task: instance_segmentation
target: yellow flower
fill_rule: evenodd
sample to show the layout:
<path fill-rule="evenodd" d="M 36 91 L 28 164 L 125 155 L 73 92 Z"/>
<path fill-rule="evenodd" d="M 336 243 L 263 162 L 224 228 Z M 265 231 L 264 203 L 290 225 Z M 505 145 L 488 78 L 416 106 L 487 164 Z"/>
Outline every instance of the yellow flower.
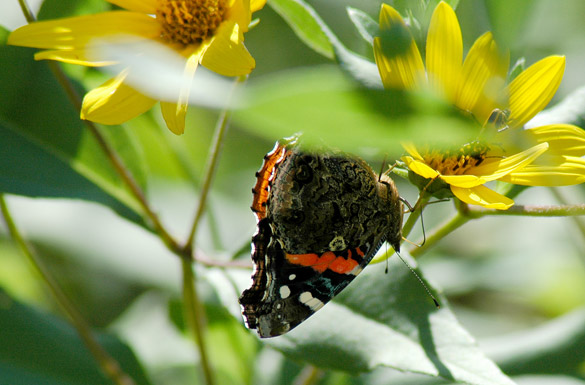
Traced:
<path fill-rule="evenodd" d="M 219 74 L 226 76 L 238 76 L 250 73 L 255 66 L 255 61 L 245 47 L 243 34 L 248 31 L 252 13 L 264 7 L 265 0 L 106 0 L 126 10 L 106 12 L 97 14 L 34 23 L 17 29 L 9 35 L 8 44 L 45 49 L 34 56 L 36 60 L 46 59 L 94 67 L 118 64 L 100 55 L 101 50 L 96 45 L 99 38 L 117 38 L 121 35 L 129 35 L 163 44 L 185 57 L 185 70 L 186 82 L 175 102 L 161 102 L 162 113 L 168 127 L 175 134 L 183 134 L 191 80 L 199 64 Z M 81 110 L 81 118 L 104 124 L 120 124 L 149 110 L 157 101 L 137 91 L 125 83 L 129 68 L 85 95 Z"/>
<path fill-rule="evenodd" d="M 467 115 L 471 115 L 481 128 L 476 139 L 453 150 L 425 148 L 418 149 L 411 143 L 402 144 L 410 155 L 402 158 L 412 172 L 425 178 L 443 180 L 456 197 L 467 203 L 498 209 L 507 209 L 513 204 L 512 200 L 487 188 L 484 184 L 496 180 L 531 186 L 553 186 L 585 183 L 585 132 L 577 126 L 559 124 L 527 129 L 522 127 L 549 103 L 561 82 L 565 66 L 565 57 L 550 56 L 530 66 L 507 85 L 505 81 L 509 63 L 508 55 L 501 53 L 489 31 L 477 39 L 463 61 L 463 47 L 460 27 L 454 11 L 447 3 L 441 1 L 433 12 L 427 37 L 425 65 L 418 48 L 404 21 L 396 10 L 386 4 L 382 5 L 380 16 L 380 37 L 374 38 L 374 52 L 377 65 L 385 88 L 410 90 L 428 88 L 438 93 Z M 395 39 L 383 39 L 391 34 Z"/>

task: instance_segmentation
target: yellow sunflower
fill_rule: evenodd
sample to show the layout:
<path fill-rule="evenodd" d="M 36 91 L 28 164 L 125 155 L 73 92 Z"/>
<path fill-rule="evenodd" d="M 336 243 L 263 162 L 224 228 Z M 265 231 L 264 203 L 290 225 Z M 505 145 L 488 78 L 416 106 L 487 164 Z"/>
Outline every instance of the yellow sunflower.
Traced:
<path fill-rule="evenodd" d="M 481 126 L 476 139 L 464 145 L 456 146 L 455 150 L 434 149 L 428 146 L 418 148 L 412 143 L 403 144 L 409 155 L 402 158 L 412 172 L 428 179 L 439 179 L 448 184 L 452 193 L 463 202 L 496 209 L 507 209 L 515 202 L 483 185 L 487 182 L 497 180 L 529 186 L 555 186 L 585 183 L 585 132 L 577 126 L 560 124 L 524 129 L 524 125 L 550 102 L 561 82 L 565 66 L 565 57 L 550 56 L 532 65 L 506 85 L 509 62 L 508 54 L 501 53 L 489 31 L 475 41 L 464 60 L 461 32 L 455 12 L 446 2 L 440 2 L 433 13 L 427 35 L 425 65 L 418 48 L 404 21 L 396 10 L 386 4 L 382 5 L 379 22 L 381 34 L 374 39 L 374 52 L 377 65 L 385 88 L 410 90 L 428 88 L 438 93 L 467 115 L 471 115 Z M 401 38 L 394 41 L 383 38 L 390 33 Z"/>
<path fill-rule="evenodd" d="M 124 9 L 96 14 L 48 21 L 36 22 L 17 29 L 10 34 L 7 44 L 46 49 L 34 55 L 36 60 L 46 59 L 94 67 L 118 64 L 105 57 L 100 57 L 101 50 L 96 45 L 100 38 L 117 38 L 123 34 L 160 43 L 175 50 L 185 58 L 185 86 L 177 97 L 176 102 L 161 102 L 162 114 L 169 129 L 176 134 L 182 134 L 184 130 L 190 82 L 199 64 L 219 74 L 226 76 L 238 76 L 250 73 L 255 66 L 255 61 L 245 47 L 243 34 L 248 31 L 252 13 L 264 7 L 265 0 L 106 0 Z M 125 84 L 130 67 L 84 95 L 80 118 L 104 124 L 120 124 L 141 114 L 151 108 L 158 101 L 145 95 Z"/>

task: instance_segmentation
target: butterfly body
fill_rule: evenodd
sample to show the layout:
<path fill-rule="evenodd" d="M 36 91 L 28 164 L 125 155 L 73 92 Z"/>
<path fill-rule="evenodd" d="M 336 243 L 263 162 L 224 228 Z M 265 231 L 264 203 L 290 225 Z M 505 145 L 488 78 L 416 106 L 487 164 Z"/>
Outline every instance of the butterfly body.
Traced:
<path fill-rule="evenodd" d="M 266 156 L 263 166 L 257 175 L 252 208 L 258 218 L 258 229 L 252 240 L 253 248 L 252 258 L 256 268 L 252 287 L 244 291 L 240 300 L 248 327 L 257 330 L 261 337 L 274 337 L 288 332 L 321 308 L 351 282 L 370 261 L 383 242 L 387 241 L 398 251 L 401 242 L 402 205 L 393 182 L 387 178 L 380 179 L 364 160 L 339 152 L 304 152 L 294 139 L 276 144 L 274 150 Z"/>

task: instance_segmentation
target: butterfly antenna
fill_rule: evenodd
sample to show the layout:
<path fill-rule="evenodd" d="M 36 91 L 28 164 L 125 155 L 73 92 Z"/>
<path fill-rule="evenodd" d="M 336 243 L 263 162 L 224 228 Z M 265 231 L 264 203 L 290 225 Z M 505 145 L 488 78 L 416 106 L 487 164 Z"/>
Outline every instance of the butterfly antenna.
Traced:
<path fill-rule="evenodd" d="M 427 286 L 416 272 L 401 256 L 397 251 L 396 254 L 404 264 L 408 267 L 412 274 L 416 277 L 427 293 L 430 296 L 438 310 L 440 308 L 440 304 L 431 292 Z"/>

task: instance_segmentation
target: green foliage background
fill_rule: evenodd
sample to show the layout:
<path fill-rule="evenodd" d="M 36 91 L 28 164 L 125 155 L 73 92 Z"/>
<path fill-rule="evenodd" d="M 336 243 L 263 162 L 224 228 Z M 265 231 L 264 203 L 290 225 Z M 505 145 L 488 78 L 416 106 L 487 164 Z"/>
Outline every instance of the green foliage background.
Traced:
<path fill-rule="evenodd" d="M 585 240 L 574 218 L 539 218 L 500 216 L 473 221 L 450 235 L 418 261 L 420 273 L 444 306 L 438 311 L 408 269 L 392 257 L 387 275 L 382 265 L 371 266 L 333 302 L 287 336 L 261 342 L 243 326 L 236 296 L 249 285 L 250 269 L 195 266 L 197 285 L 206 309 L 210 360 L 219 384 L 432 384 L 461 382 L 479 384 L 585 384 Z M 45 63 L 32 61 L 35 50 L 5 45 L 6 37 L 17 21 L 0 16 L 0 159 L 0 185 L 17 224 L 95 330 L 99 339 L 137 384 L 180 384 L 203 383 L 198 355 L 182 320 L 180 262 L 150 229 L 137 203 L 83 124 Z M 258 102 L 234 113 L 197 245 L 201 254 L 216 261 L 250 261 L 248 244 L 256 222 L 249 209 L 254 173 L 276 139 L 301 131 L 314 143 L 325 143 L 362 156 L 376 169 L 385 156 L 392 161 L 402 154 L 399 140 L 430 136 L 439 140 L 455 140 L 467 127 L 436 101 L 414 97 L 405 103 L 401 96 L 357 86 L 347 73 L 361 68 L 366 75 L 371 69 L 362 60 L 374 58 L 369 45 L 353 23 L 347 10 L 350 6 L 377 21 L 380 0 L 316 0 L 308 2 L 324 24 L 311 19 L 303 2 L 290 0 L 272 0 L 256 15 L 261 22 L 246 35 L 246 45 L 258 63 L 245 87 Z M 109 384 L 36 274 L 0 226 L 0 384 Z M 166 129 L 157 108 L 121 126 L 104 126 L 102 131 L 140 184 L 167 229 L 179 239 L 186 238 L 197 205 L 199 190 L 218 111 L 192 106 L 188 114 L 186 134 L 177 138 Z M 460 0 L 457 9 L 466 48 L 484 31 L 493 30 L 497 40 L 511 50 L 512 61 L 525 56 L 528 65 L 549 54 L 567 55 L 566 75 L 553 104 L 570 101 L 555 112 L 564 120 L 582 124 L 585 108 L 583 94 L 585 59 L 585 3 L 579 0 L 552 1 Z M 110 6 L 102 0 L 44 0 L 38 18 L 46 19 L 110 10 Z M 521 204 L 583 203 L 585 190 L 580 186 L 551 191 L 540 187 L 527 190 L 516 199 Z M 82 94 L 109 76 L 96 70 L 65 65 L 65 70 Z M 402 12 L 409 8 L 424 26 L 436 1 L 389 1 Z M 424 216 L 427 230 L 434 228 L 455 211 L 449 202 L 426 208 Z M 417 191 L 405 181 L 397 180 L 401 195 L 414 203 Z M 353 17 L 367 23 L 362 13 L 353 11 Z M 329 36 L 322 31 L 323 24 L 331 29 Z"/>

